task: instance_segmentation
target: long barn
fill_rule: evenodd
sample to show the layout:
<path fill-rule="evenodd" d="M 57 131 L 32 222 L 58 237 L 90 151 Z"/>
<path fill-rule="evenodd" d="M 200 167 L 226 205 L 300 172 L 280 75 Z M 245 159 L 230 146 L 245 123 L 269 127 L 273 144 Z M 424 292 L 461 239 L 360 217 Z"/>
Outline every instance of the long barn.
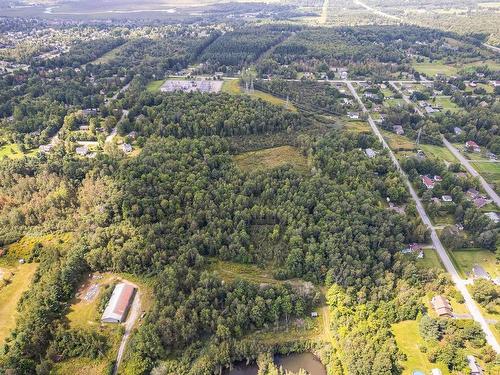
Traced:
<path fill-rule="evenodd" d="M 124 283 L 120 283 L 115 286 L 111 297 L 102 316 L 101 321 L 108 323 L 120 323 L 126 320 L 127 315 L 135 295 L 136 289 L 132 285 Z"/>

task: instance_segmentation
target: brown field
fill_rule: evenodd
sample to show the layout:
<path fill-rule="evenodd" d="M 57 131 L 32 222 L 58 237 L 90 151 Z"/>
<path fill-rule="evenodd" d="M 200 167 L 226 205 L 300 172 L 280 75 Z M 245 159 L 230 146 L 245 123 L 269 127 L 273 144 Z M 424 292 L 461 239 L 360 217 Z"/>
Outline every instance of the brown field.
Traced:
<path fill-rule="evenodd" d="M 273 169 L 287 164 L 291 164 L 298 169 L 305 171 L 307 168 L 307 161 L 306 157 L 302 155 L 296 147 L 290 146 L 281 146 L 278 147 L 247 152 L 234 156 L 234 161 L 241 170 L 246 171 L 252 171 L 258 169 Z"/>

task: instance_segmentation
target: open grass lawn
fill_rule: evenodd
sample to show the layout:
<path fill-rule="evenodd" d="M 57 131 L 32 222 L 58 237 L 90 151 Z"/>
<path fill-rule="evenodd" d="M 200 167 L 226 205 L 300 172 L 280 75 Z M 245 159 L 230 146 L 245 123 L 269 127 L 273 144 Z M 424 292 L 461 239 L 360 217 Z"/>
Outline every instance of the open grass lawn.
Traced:
<path fill-rule="evenodd" d="M 7 255 L 8 257 L 16 260 L 29 257 L 35 245 L 38 243 L 42 245 L 42 247 L 57 247 L 62 249 L 70 243 L 72 239 L 72 233 L 67 232 L 65 233 L 54 233 L 39 235 L 30 234 L 25 236 L 15 243 L 8 246 L 7 251 Z"/>
<path fill-rule="evenodd" d="M 391 99 L 384 99 L 384 103 L 383 101 L 384 106 L 389 107 L 395 107 L 404 105 L 405 103 L 404 99 L 399 99 L 393 98 Z"/>
<path fill-rule="evenodd" d="M 463 68 L 467 69 L 468 68 L 474 68 L 474 67 L 487 65 L 489 69 L 494 70 L 500 70 L 500 63 L 494 60 L 482 60 L 480 61 L 470 62 L 463 65 Z"/>
<path fill-rule="evenodd" d="M 397 151 L 411 151 L 415 149 L 415 145 L 414 141 L 404 136 L 399 135 L 387 131 L 381 130 L 383 136 L 389 145 L 392 150 Z"/>
<path fill-rule="evenodd" d="M 0 266 L 0 272 L 2 275 L 0 278 L 0 346 L 2 346 L 6 337 L 15 326 L 17 315 L 16 306 L 23 292 L 29 288 L 33 276 L 36 270 L 37 266 L 34 262 L 29 264 L 17 265 L 13 267 L 6 267 Z M 2 280 L 10 280 L 10 282 L 4 286 Z"/>
<path fill-rule="evenodd" d="M 344 128 L 350 131 L 352 131 L 356 133 L 370 133 L 371 129 L 369 125 L 366 121 L 346 121 L 344 124 Z"/>
<path fill-rule="evenodd" d="M 147 91 L 152 93 L 157 92 L 161 89 L 160 88 L 165 81 L 166 80 L 154 80 L 156 81 L 149 82 L 146 88 Z"/>
<path fill-rule="evenodd" d="M 7 157 L 13 159 L 17 159 L 21 158 L 25 156 L 33 156 L 37 154 L 38 150 L 36 149 L 31 150 L 25 153 L 22 152 L 17 144 L 5 144 L 7 145 L 0 146 L 0 159 Z"/>
<path fill-rule="evenodd" d="M 419 148 L 423 150 L 426 155 L 429 155 L 437 159 L 446 161 L 451 163 L 455 163 L 458 161 L 457 160 L 449 150 L 443 146 L 430 145 L 426 144 L 421 144 L 420 143 Z"/>
<path fill-rule="evenodd" d="M 258 169 L 272 169 L 286 164 L 290 164 L 300 170 L 305 171 L 307 170 L 307 158 L 301 154 L 298 149 L 292 146 L 282 146 L 278 147 L 247 152 L 234 156 L 234 161 L 242 171 L 252 171 Z"/>
<path fill-rule="evenodd" d="M 488 183 L 497 185 L 498 187 L 500 184 L 500 163 L 484 162 L 476 161 L 471 163 L 472 165 L 482 176 Z"/>
<path fill-rule="evenodd" d="M 436 61 L 432 62 L 424 62 L 420 63 L 416 62 L 412 63 L 413 68 L 419 72 L 419 73 L 424 74 L 430 77 L 434 77 L 437 74 L 441 74 L 449 76 L 457 74 L 458 70 L 456 67 L 450 65 L 446 65 L 441 62 Z"/>
<path fill-rule="evenodd" d="M 402 363 L 404 369 L 403 372 L 404 375 L 411 375 L 414 370 L 418 370 L 422 371 L 426 374 L 429 374 L 433 368 L 440 368 L 443 374 L 450 374 L 445 365 L 429 363 L 425 353 L 422 353 L 419 349 L 420 346 L 424 346 L 425 344 L 424 340 L 420 337 L 418 326 L 418 321 L 411 321 L 404 321 L 392 325 L 392 331 L 395 337 L 396 342 L 400 350 L 407 355 L 407 360 Z"/>
<path fill-rule="evenodd" d="M 443 112 L 449 111 L 452 112 L 456 112 L 461 110 L 461 108 L 457 106 L 454 102 L 451 101 L 451 97 L 449 96 L 436 96 L 434 101 L 431 98 L 430 103 L 432 104 L 441 107 Z"/>
<path fill-rule="evenodd" d="M 470 248 L 472 249 L 453 250 L 453 256 L 457 264 L 460 268 L 462 272 L 466 275 L 470 273 L 473 265 L 478 264 L 482 266 L 492 277 L 500 277 L 500 269 L 499 265 L 496 260 L 495 254 L 494 252 L 482 249 Z"/>
<path fill-rule="evenodd" d="M 487 92 L 485 93 L 491 94 L 494 92 L 494 88 L 493 85 L 489 84 L 481 83 L 477 83 L 477 88 L 482 88 Z M 467 84 L 465 91 L 471 93 L 474 91 L 474 88 L 473 88 L 468 85 Z"/>
<path fill-rule="evenodd" d="M 424 258 L 422 259 L 417 259 L 416 264 L 418 267 L 429 268 L 439 269 L 440 270 L 444 270 L 444 269 L 440 261 L 440 259 L 435 250 L 431 249 L 424 249 Z"/>

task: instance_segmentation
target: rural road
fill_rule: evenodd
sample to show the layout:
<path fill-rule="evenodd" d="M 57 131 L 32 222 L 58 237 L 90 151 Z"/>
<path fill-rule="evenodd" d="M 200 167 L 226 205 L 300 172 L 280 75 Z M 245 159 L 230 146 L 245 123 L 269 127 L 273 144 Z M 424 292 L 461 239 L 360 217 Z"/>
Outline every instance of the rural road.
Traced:
<path fill-rule="evenodd" d="M 127 283 L 135 287 L 137 291 L 136 293 L 126 321 L 124 325 L 125 331 L 120 344 L 118 351 L 115 365 L 113 371 L 113 375 L 117 374 L 120 365 L 125 351 L 127 342 L 136 322 L 140 315 L 141 311 L 141 303 L 140 296 L 139 287 L 131 282 L 125 281 Z"/>
<path fill-rule="evenodd" d="M 441 242 L 433 225 L 425 210 L 421 201 L 410 182 L 407 176 L 402 169 L 395 155 L 386 142 L 371 116 L 364 104 L 355 90 L 351 82 L 346 81 L 347 86 L 353 96 L 358 102 L 362 110 L 368 117 L 368 121 L 373 131 L 381 142 L 384 148 L 388 150 L 390 157 L 398 171 L 402 174 L 404 180 L 410 192 L 412 198 L 415 202 L 417 210 L 424 224 L 428 227 L 431 232 L 431 240 L 446 270 L 451 276 L 452 281 L 454 282 L 457 289 L 462 295 L 468 309 L 474 320 L 478 322 L 485 334 L 488 344 L 490 344 L 497 354 L 500 354 L 500 346 L 491 330 L 489 326 L 469 292 L 466 286 L 467 281 L 462 279 L 459 275 Z"/>
<path fill-rule="evenodd" d="M 413 103 L 407 95 L 404 95 L 400 88 L 396 85 L 396 82 L 401 82 L 399 81 L 389 81 L 389 84 L 398 92 L 402 95 L 402 97 L 407 104 L 410 104 L 414 106 L 415 110 L 419 115 L 424 116 L 423 112 L 418 108 L 418 104 Z"/>
<path fill-rule="evenodd" d="M 498 195 L 484 179 L 472 166 L 468 160 L 447 140 L 443 136 L 443 143 L 448 149 L 460 162 L 472 176 L 478 178 L 483 188 L 490 197 L 495 203 L 500 208 L 500 198 Z"/>

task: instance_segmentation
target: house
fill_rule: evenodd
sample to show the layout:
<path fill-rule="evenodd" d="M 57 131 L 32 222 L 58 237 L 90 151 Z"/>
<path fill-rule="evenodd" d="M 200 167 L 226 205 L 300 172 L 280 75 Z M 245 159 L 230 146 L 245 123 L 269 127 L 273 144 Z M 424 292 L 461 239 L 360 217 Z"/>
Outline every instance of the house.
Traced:
<path fill-rule="evenodd" d="M 136 292 L 136 289 L 132 285 L 124 283 L 120 283 L 115 286 L 112 295 L 109 301 L 101 318 L 101 321 L 107 323 L 120 323 L 126 320 L 127 315 L 131 305 Z"/>
<path fill-rule="evenodd" d="M 426 156 L 424 152 L 422 151 L 424 150 L 419 150 L 421 149 L 417 150 L 417 155 L 416 153 L 417 158 L 421 159 L 425 159 Z"/>
<path fill-rule="evenodd" d="M 393 128 L 394 132 L 398 135 L 402 135 L 404 134 L 404 130 L 402 126 L 400 125 L 397 125 L 393 126 Z"/>
<path fill-rule="evenodd" d="M 366 149 L 365 150 L 365 154 L 369 157 L 367 158 L 372 158 L 376 156 L 377 155 L 376 151 L 372 150 L 374 149 L 368 148 Z"/>
<path fill-rule="evenodd" d="M 313 318 L 317 318 L 318 317 L 318 313 L 314 311 L 312 312 L 311 313 L 311 317 Z"/>
<path fill-rule="evenodd" d="M 470 81 L 469 86 L 474 88 L 477 87 L 477 83 L 473 82 L 471 82 Z"/>
<path fill-rule="evenodd" d="M 496 154 L 489 152 L 487 152 L 486 155 L 490 160 L 497 160 L 497 158 Z"/>
<path fill-rule="evenodd" d="M 478 153 L 480 152 L 480 148 L 475 141 L 470 140 L 465 143 L 465 145 L 466 149 L 470 152 L 474 152 Z"/>
<path fill-rule="evenodd" d="M 85 156 L 89 151 L 87 146 L 80 146 L 75 149 L 75 151 L 78 155 Z"/>
<path fill-rule="evenodd" d="M 497 81 L 490 81 L 491 84 L 495 87 L 500 86 L 500 81 L 496 80 Z"/>
<path fill-rule="evenodd" d="M 475 279 L 484 279 L 488 280 L 490 279 L 490 275 L 485 271 L 483 267 L 477 264 L 474 264 L 472 268 L 472 277 Z"/>
<path fill-rule="evenodd" d="M 434 175 L 433 180 L 436 182 L 442 182 L 442 177 L 439 175 Z"/>
<path fill-rule="evenodd" d="M 443 202 L 453 202 L 453 200 L 451 196 L 449 195 L 443 195 L 442 198 Z"/>
<path fill-rule="evenodd" d="M 430 178 L 427 176 L 421 176 L 422 180 L 422 182 L 426 187 L 428 189 L 433 189 L 434 187 L 434 181 Z"/>
<path fill-rule="evenodd" d="M 51 151 L 53 147 L 53 145 L 52 144 L 49 144 L 45 145 L 41 145 L 39 146 L 39 150 L 44 153 L 47 153 Z"/>
<path fill-rule="evenodd" d="M 484 214 L 490 219 L 490 220 L 494 222 L 495 224 L 500 222 L 500 216 L 495 212 L 488 212 Z"/>
<path fill-rule="evenodd" d="M 478 197 L 479 195 L 479 191 L 476 190 L 472 188 L 469 188 L 466 193 L 467 195 L 470 199 L 474 199 Z"/>
<path fill-rule="evenodd" d="M 126 153 L 128 153 L 132 152 L 133 149 L 131 145 L 127 143 L 123 143 L 121 146 L 121 150 Z"/>
<path fill-rule="evenodd" d="M 425 111 L 429 114 L 435 113 L 440 111 L 439 110 L 439 109 L 434 108 L 430 106 L 426 106 L 428 107 L 425 107 Z"/>
<path fill-rule="evenodd" d="M 80 127 L 79 125 L 79 130 L 82 131 L 87 131 L 91 128 L 87 125 L 81 125 Z"/>
<path fill-rule="evenodd" d="M 348 77 L 348 72 L 346 71 L 344 71 L 340 73 L 340 78 L 344 80 L 346 80 Z"/>
<path fill-rule="evenodd" d="M 473 200 L 474 205 L 478 208 L 481 208 L 488 204 L 488 202 L 485 198 L 481 197 L 479 197 Z"/>
<path fill-rule="evenodd" d="M 455 135 L 460 135 L 464 132 L 463 131 L 462 129 L 458 127 L 454 127 L 454 130 L 453 128 Z"/>
<path fill-rule="evenodd" d="M 347 114 L 350 119 L 359 119 L 359 113 L 355 112 L 348 112 Z"/>
<path fill-rule="evenodd" d="M 431 375 L 442 375 L 442 374 L 441 370 L 437 368 L 433 368 L 431 371 Z"/>
<path fill-rule="evenodd" d="M 467 358 L 470 370 L 470 375 L 482 375 L 483 373 L 482 369 L 481 368 L 477 363 L 475 357 L 471 355 L 467 355 Z"/>
<path fill-rule="evenodd" d="M 96 108 L 90 108 L 88 109 L 84 109 L 82 110 L 82 114 L 85 116 L 93 116 L 98 114 L 98 109 Z"/>
<path fill-rule="evenodd" d="M 448 300 L 444 297 L 440 295 L 439 295 L 432 297 L 431 303 L 435 311 L 439 317 L 453 317 L 453 314 L 451 306 Z"/>

